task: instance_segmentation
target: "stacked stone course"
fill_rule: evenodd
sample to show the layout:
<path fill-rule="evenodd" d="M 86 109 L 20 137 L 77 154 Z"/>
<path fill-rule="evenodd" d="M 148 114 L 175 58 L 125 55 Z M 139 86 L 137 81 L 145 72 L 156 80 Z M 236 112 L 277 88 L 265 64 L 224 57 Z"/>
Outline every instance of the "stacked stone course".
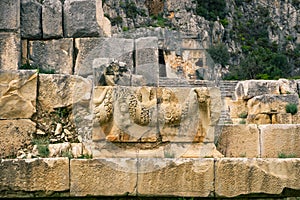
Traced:
<path fill-rule="evenodd" d="M 0 197 L 58 197 L 115 196 L 160 196 L 225 198 L 249 196 L 256 197 L 263 195 L 267 197 L 292 197 L 300 195 L 300 139 L 299 112 L 293 115 L 286 112 L 285 106 L 290 103 L 297 105 L 299 110 L 299 82 L 282 79 L 277 81 L 213 82 L 218 76 L 209 68 L 204 49 L 196 37 L 183 37 L 174 32 L 160 29 L 127 38 L 111 37 L 109 20 L 104 17 L 101 0 L 43 0 L 0 0 L 0 27 Z M 34 139 L 47 138 L 48 158 L 42 158 L 38 144 L 33 144 Z M 205 80 L 195 80 L 196 69 Z M 279 154 L 297 158 L 278 159 Z M 160 62 L 161 50 L 165 50 L 163 55 L 165 64 Z M 39 69 L 22 70 L 26 67 Z M 129 106 L 128 110 L 123 107 L 124 103 Z M 239 124 L 241 120 L 245 120 L 245 124 Z M 246 118 L 240 116 L 246 112 Z"/>

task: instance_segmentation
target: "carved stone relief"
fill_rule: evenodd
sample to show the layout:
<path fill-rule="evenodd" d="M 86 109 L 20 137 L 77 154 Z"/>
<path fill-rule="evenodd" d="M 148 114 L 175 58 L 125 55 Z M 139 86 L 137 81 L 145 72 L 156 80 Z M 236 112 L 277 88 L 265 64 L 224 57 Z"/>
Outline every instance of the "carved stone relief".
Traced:
<path fill-rule="evenodd" d="M 210 96 L 208 88 L 165 88 L 143 87 L 128 87 L 96 86 L 94 90 L 93 101 L 94 110 L 93 135 L 93 141 L 126 142 L 163 142 L 194 142 L 198 143 L 205 142 L 211 125 L 213 121 L 211 117 L 214 112 L 210 112 L 213 110 Z"/>

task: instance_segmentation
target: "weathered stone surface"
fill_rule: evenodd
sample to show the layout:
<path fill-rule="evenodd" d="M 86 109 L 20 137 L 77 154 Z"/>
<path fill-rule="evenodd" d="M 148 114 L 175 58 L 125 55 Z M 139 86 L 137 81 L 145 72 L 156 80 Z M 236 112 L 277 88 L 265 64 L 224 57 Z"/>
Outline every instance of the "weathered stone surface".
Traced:
<path fill-rule="evenodd" d="M 96 87 L 94 91 L 93 104 L 94 102 L 94 117 L 93 140 L 100 140 L 106 138 L 106 140 L 113 142 L 136 142 L 140 141 L 145 142 L 156 142 L 158 138 L 157 121 L 157 106 L 156 89 L 148 87 L 139 87 L 135 88 L 123 87 Z"/>
<path fill-rule="evenodd" d="M 220 130 L 221 132 L 218 139 L 217 145 L 217 149 L 226 157 L 258 157 L 260 156 L 259 131 L 257 126 L 255 125 L 223 125 Z"/>
<path fill-rule="evenodd" d="M 211 142 L 207 142 L 209 143 L 172 143 L 165 145 L 163 150 L 164 156 L 162 157 L 167 158 L 219 158 L 224 157 L 216 148 L 215 144 Z M 139 156 L 140 158 L 140 153 Z"/>
<path fill-rule="evenodd" d="M 298 94 L 297 83 L 296 81 L 292 80 L 282 79 L 280 79 L 278 80 L 279 84 L 280 93 L 283 94 Z"/>
<path fill-rule="evenodd" d="M 230 99 L 225 103 L 228 105 L 230 113 L 230 117 L 233 118 L 240 118 L 244 116 L 242 115 L 246 115 L 248 113 L 247 108 L 247 101 L 242 100 L 232 101 L 232 99 Z"/>
<path fill-rule="evenodd" d="M 133 58 L 134 44 L 132 39 L 114 38 L 81 38 L 76 40 L 76 49 L 78 49 L 78 54 L 76 62 L 75 70 L 75 74 L 83 76 L 93 75 L 93 68 L 99 68 L 99 62 L 96 61 L 103 58 L 109 58 L 112 60 L 114 59 L 118 61 L 126 63 L 127 66 L 131 68 L 133 67 Z M 104 62 L 100 64 L 105 64 Z"/>
<path fill-rule="evenodd" d="M 293 117 L 292 119 L 292 114 L 290 113 L 281 113 L 273 115 L 272 116 L 272 124 L 292 124 L 293 120 L 292 122 Z"/>
<path fill-rule="evenodd" d="M 64 27 L 65 33 L 67 37 L 93 37 L 102 36 L 103 34 L 102 25 L 103 27 L 103 19 L 104 17 L 102 7 L 102 0 L 66 0 L 64 3 Z"/>
<path fill-rule="evenodd" d="M 299 98 L 298 95 L 295 95 L 289 94 L 287 95 L 265 95 L 257 96 L 249 100 L 247 104 L 248 110 L 248 114 L 250 115 L 263 114 L 271 114 L 275 112 L 276 113 L 286 113 L 286 105 L 290 103 L 298 105 Z"/>
<path fill-rule="evenodd" d="M 42 17 L 42 4 L 41 4 L 36 0 L 21 0 L 21 14 L 20 12 L 21 18 L 21 34 L 22 38 L 35 39 L 41 39 L 42 37 L 42 25 L 41 21 Z"/>
<path fill-rule="evenodd" d="M 58 38 L 63 37 L 62 22 L 62 4 L 60 0 L 44 0 L 43 4 L 42 13 L 42 20 L 43 34 L 43 38 L 47 39 L 52 38 Z"/>
<path fill-rule="evenodd" d="M 259 127 L 261 134 L 261 157 L 274 158 L 278 158 L 279 154 L 292 155 L 298 157 L 300 157 L 300 125 L 292 124 L 280 124 L 276 125 L 263 125 L 259 126 Z"/>
<path fill-rule="evenodd" d="M 69 190 L 69 162 L 68 158 L 63 158 L 51 159 L 47 158 L 45 159 L 33 159 L 11 160 L 0 160 L 0 197 L 5 197 L 9 196 L 9 193 L 6 194 L 5 191 L 10 191 L 11 193 L 20 191 L 27 192 L 44 192 L 49 195 L 55 192 L 63 192 Z"/>
<path fill-rule="evenodd" d="M 49 73 L 72 74 L 73 62 L 73 39 L 69 38 L 54 40 L 39 41 L 37 40 L 29 42 L 29 50 L 28 54 L 30 62 L 35 67 L 39 68 L 41 73 L 44 71 Z"/>
<path fill-rule="evenodd" d="M 1 10 L 0 15 L 0 30 L 11 31 L 17 31 L 20 27 L 20 0 L 1 0 L 0 3 Z"/>
<path fill-rule="evenodd" d="M 81 102 L 89 101 L 91 97 L 92 85 L 92 81 L 78 76 L 72 75 L 61 75 L 51 74 L 39 74 L 39 91 L 38 100 L 43 109 L 47 111 L 53 111 L 54 108 L 65 107 Z"/>
<path fill-rule="evenodd" d="M 241 195 L 252 195 L 253 198 L 257 193 L 257 197 L 262 197 L 258 194 L 269 194 L 278 195 L 282 193 L 285 188 L 300 190 L 300 159 L 253 159 L 241 158 L 239 159 L 225 158 L 217 160 L 215 167 L 215 192 L 218 197 L 235 197 Z"/>
<path fill-rule="evenodd" d="M 137 186 L 138 195 L 155 196 L 153 195 L 166 196 L 181 196 L 195 197 L 193 196 L 202 197 L 210 197 L 212 192 L 214 191 L 214 159 L 140 159 L 139 164 L 139 170 Z"/>
<path fill-rule="evenodd" d="M 77 159 L 71 160 L 70 170 L 71 170 L 70 174 L 71 178 L 70 183 L 70 192 L 71 196 L 86 196 L 88 195 L 101 196 L 132 195 L 136 194 L 137 172 L 137 159 L 130 159 L 126 158 L 122 159 L 106 159 L 75 160 Z"/>
<path fill-rule="evenodd" d="M 20 120 L 0 120 L 0 158 L 15 157 L 16 157 L 18 151 L 20 150 L 27 145 L 31 144 L 31 135 L 36 132 L 36 130 L 35 123 L 29 120 L 22 119 Z"/>
<path fill-rule="evenodd" d="M 216 125 L 219 119 L 221 109 L 220 92 L 215 88 L 157 88 L 157 97 L 159 101 L 158 107 L 159 111 L 159 126 L 161 135 L 163 141 L 182 142 L 209 142 L 213 141 L 214 136 L 212 136 L 213 132 L 210 131 L 210 125 Z"/>
<path fill-rule="evenodd" d="M 237 99 L 250 99 L 256 96 L 262 95 L 273 94 L 280 94 L 278 81 L 274 81 L 256 80 L 248 80 L 244 81 L 241 81 L 237 84 L 236 89 L 236 95 Z"/>
<path fill-rule="evenodd" d="M 146 37 L 144 38 L 140 38 L 136 40 L 135 39 L 136 61 L 136 74 L 141 75 L 145 78 L 146 85 L 154 86 L 158 86 L 159 73 L 158 52 L 158 39 L 155 37 Z"/>
<path fill-rule="evenodd" d="M 271 124 L 273 120 L 273 116 L 272 116 L 268 114 L 249 114 L 246 121 L 248 125 L 249 124 Z"/>
<path fill-rule="evenodd" d="M 0 70 L 17 70 L 20 62 L 20 38 L 18 34 L 10 33 L 0 33 L 0 47 L 1 45 L 0 52 Z"/>
<path fill-rule="evenodd" d="M 295 124 L 300 124 L 300 113 L 299 112 L 293 115 L 292 116 L 292 123 Z"/>
<path fill-rule="evenodd" d="M 36 112 L 37 82 L 37 75 L 36 71 L 31 71 L 26 70 L 22 71 L 0 71 L 0 119 L 11 119 L 30 118 Z"/>

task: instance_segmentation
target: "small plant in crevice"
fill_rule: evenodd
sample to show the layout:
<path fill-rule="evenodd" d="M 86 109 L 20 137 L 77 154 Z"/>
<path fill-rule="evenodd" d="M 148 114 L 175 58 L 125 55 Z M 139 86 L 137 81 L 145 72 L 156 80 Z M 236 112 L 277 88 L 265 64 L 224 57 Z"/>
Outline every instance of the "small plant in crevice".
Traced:
<path fill-rule="evenodd" d="M 49 145 L 49 139 L 47 138 L 34 138 L 32 141 L 33 144 L 37 146 L 37 149 L 39 156 L 44 158 L 48 157 L 50 153 L 48 145 Z"/>
<path fill-rule="evenodd" d="M 278 156 L 278 158 L 296 158 L 297 157 L 296 154 L 293 153 L 291 154 L 279 153 Z"/>
<path fill-rule="evenodd" d="M 94 157 L 92 155 L 86 154 L 82 154 L 82 155 L 77 158 L 80 159 L 91 159 Z"/>
<path fill-rule="evenodd" d="M 62 157 L 66 157 L 70 159 L 74 158 L 73 157 L 72 153 L 70 151 L 66 151 L 62 153 Z"/>
<path fill-rule="evenodd" d="M 292 113 L 290 114 L 294 115 L 298 112 L 298 108 L 297 104 L 292 103 L 288 103 L 290 104 L 287 104 L 285 108 L 286 108 L 286 113 Z"/>
<path fill-rule="evenodd" d="M 243 119 L 239 121 L 239 124 L 246 124 L 246 120 L 244 119 Z"/>
<path fill-rule="evenodd" d="M 246 119 L 248 115 L 248 113 L 247 112 L 243 112 L 238 115 L 240 117 L 238 118 Z"/>
<path fill-rule="evenodd" d="M 173 152 L 165 151 L 164 153 L 164 157 L 167 158 L 175 158 L 175 154 Z"/>

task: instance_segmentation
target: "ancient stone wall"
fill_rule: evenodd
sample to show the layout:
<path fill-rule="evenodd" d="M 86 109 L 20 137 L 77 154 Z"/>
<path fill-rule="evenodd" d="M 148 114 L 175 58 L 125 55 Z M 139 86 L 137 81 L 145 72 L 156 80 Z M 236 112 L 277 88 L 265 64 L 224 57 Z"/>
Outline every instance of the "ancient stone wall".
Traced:
<path fill-rule="evenodd" d="M 109 21 L 104 17 L 101 0 L 42 0 L 1 0 L 0 25 L 0 139 L 0 197 L 74 197 L 97 196 L 162 196 L 227 198 L 248 196 L 255 197 L 294 197 L 300 195 L 299 159 L 300 155 L 299 108 L 299 82 L 291 80 L 226 82 L 218 80 L 217 70 L 208 66 L 209 60 L 197 37 L 182 35 L 177 32 L 163 29 L 149 30 L 145 33 L 121 37 L 111 35 Z"/>

